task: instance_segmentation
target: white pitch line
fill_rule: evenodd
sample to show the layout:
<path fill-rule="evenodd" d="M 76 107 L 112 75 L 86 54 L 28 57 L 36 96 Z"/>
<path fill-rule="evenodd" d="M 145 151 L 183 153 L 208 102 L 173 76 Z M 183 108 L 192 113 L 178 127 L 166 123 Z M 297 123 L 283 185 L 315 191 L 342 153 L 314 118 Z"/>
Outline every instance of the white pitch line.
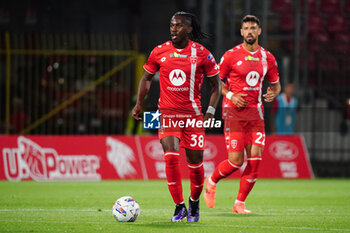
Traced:
<path fill-rule="evenodd" d="M 205 224 L 200 224 L 207 227 L 209 226 L 222 227 L 226 227 L 245 228 L 256 228 L 269 229 L 294 230 L 307 230 L 307 231 L 311 230 L 316 231 L 320 231 L 324 232 L 325 230 L 330 231 L 340 231 L 344 232 L 345 231 L 350 232 L 350 229 L 338 229 L 334 228 L 328 229 L 323 228 L 307 227 L 286 227 L 280 226 L 282 227 L 270 226 L 262 226 L 244 225 L 223 225 L 217 224 L 219 225 L 213 224 L 215 225 Z"/>
<path fill-rule="evenodd" d="M 19 220 L 7 219 L 9 220 L 4 219 L 0 219 L 0 222 L 12 222 L 29 223 L 60 223 L 65 224 L 76 223 L 76 221 L 56 221 L 48 220 L 44 221 L 36 220 Z M 93 224 L 101 224 L 101 222 L 93 221 L 84 221 L 84 223 Z M 114 223 L 116 222 L 112 221 L 107 223 L 106 222 L 103 224 L 116 224 Z"/>
<path fill-rule="evenodd" d="M 326 228 L 304 227 L 285 227 L 267 226 L 239 225 L 235 225 L 213 224 L 203 224 L 197 223 L 195 224 L 191 223 L 187 223 L 186 226 L 197 227 L 212 227 L 233 228 L 247 228 L 268 229 L 293 230 L 310 231 L 310 230 L 315 231 L 320 231 L 322 232 L 327 231 L 331 231 L 350 232 L 350 229 L 342 229 L 332 228 L 328 229 Z M 33 223 L 61 223 L 63 224 L 76 223 L 76 221 L 53 221 L 47 220 L 47 221 L 25 220 L 24 220 L 2 219 L 0 219 L 0 222 L 12 222 Z M 152 224 L 157 225 L 157 224 L 162 225 L 178 225 L 173 223 L 156 222 L 152 222 Z M 87 221 L 84 223 L 93 224 L 101 224 L 101 222 L 99 221 Z M 105 222 L 104 224 L 115 224 L 112 220 L 110 223 Z M 134 225 L 138 225 L 138 223 L 133 223 Z M 139 224 L 143 224 L 145 223 L 141 223 Z"/>
<path fill-rule="evenodd" d="M 113 208 L 109 209 L 100 209 L 102 210 L 96 209 L 43 209 L 39 208 L 37 209 L 0 209 L 0 212 L 19 212 L 17 211 L 25 212 L 29 211 L 30 212 L 36 212 L 34 211 L 43 212 L 97 212 L 101 211 L 105 212 L 110 211 L 111 213 L 112 209 Z"/>
<path fill-rule="evenodd" d="M 38 209 L 32 208 L 28 208 L 26 209 L 0 209 L 0 212 L 19 212 L 17 211 L 26 212 L 79 212 L 108 212 L 112 211 L 112 207 L 111 209 L 50 209 L 36 208 Z M 256 215 L 263 216 L 317 216 L 350 216 L 349 212 L 342 213 L 338 213 L 326 214 L 325 213 L 321 211 L 316 213 L 311 212 L 309 213 L 298 213 L 298 211 L 288 211 L 283 213 L 279 212 L 273 212 L 265 211 L 265 213 L 259 214 Z M 161 212 L 163 213 L 172 212 L 167 209 L 156 209 L 146 210 L 142 209 L 143 214 L 144 213 L 159 213 Z M 229 212 L 225 211 L 207 211 L 205 210 L 201 212 L 204 213 L 209 213 L 210 215 L 219 214 L 226 214 Z M 300 209 L 301 212 L 304 209 Z M 290 213 L 287 212 L 292 212 Z"/>

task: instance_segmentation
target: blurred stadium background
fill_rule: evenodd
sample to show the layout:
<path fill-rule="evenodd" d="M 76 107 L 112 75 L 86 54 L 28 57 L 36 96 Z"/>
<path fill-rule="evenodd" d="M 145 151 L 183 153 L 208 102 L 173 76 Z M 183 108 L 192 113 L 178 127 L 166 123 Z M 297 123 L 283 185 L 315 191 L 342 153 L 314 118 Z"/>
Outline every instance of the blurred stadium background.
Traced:
<path fill-rule="evenodd" d="M 223 53 L 242 41 L 239 31 L 241 18 L 246 14 L 255 14 L 261 19 L 263 32 L 259 43 L 274 54 L 278 62 L 282 86 L 288 82 L 293 82 L 295 86 L 295 94 L 299 101 L 300 105 L 296 121 L 296 134 L 304 135 L 316 177 L 350 177 L 350 55 L 350 0 L 189 0 L 128 0 L 102 0 L 98 1 L 88 0 L 63 1 L 44 0 L 23 1 L 15 0 L 1 0 L 0 5 L 0 134 L 9 135 L 15 134 L 46 135 L 135 134 L 146 133 L 130 118 L 129 113 L 134 103 L 138 82 L 143 72 L 142 66 L 153 47 L 167 40 L 169 35 L 169 19 L 175 12 L 181 10 L 193 12 L 198 16 L 205 31 L 211 34 L 212 38 L 204 43 L 218 61 Z M 156 77 L 146 105 L 151 108 L 155 107 L 159 92 Z M 207 99 L 206 85 L 204 85 L 203 99 Z M 269 134 L 269 120 L 267 116 L 266 129 Z M 269 114 L 269 104 L 265 114 Z M 221 117 L 218 110 L 216 118 Z M 213 134 L 222 133 L 213 130 Z"/>

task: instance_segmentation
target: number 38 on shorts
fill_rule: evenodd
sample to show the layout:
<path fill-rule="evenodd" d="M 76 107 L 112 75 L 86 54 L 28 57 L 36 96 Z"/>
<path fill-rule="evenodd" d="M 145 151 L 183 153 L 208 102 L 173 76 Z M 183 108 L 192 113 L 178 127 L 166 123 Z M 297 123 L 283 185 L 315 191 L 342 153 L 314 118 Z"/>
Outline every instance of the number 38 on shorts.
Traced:
<path fill-rule="evenodd" d="M 191 135 L 191 142 L 193 143 L 190 143 L 190 147 L 200 147 L 198 148 L 203 149 L 204 147 L 204 135 L 191 134 L 190 137 Z"/>

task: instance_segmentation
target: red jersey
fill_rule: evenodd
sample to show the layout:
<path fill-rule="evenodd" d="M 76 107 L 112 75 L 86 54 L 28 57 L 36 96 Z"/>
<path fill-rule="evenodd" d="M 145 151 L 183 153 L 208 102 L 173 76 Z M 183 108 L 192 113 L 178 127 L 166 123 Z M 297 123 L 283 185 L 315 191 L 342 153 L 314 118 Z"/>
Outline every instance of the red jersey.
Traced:
<path fill-rule="evenodd" d="M 227 78 L 226 87 L 235 94 L 242 93 L 248 95 L 243 98 L 249 102 L 245 108 L 238 108 L 231 101 L 224 97 L 223 102 L 223 117 L 232 116 L 239 119 L 245 119 L 250 120 L 263 119 L 264 111 L 262 101 L 263 82 L 265 78 L 271 83 L 275 83 L 279 81 L 279 77 L 277 63 L 274 56 L 263 48 L 259 46 L 258 50 L 254 52 L 250 52 L 245 49 L 242 43 L 234 48 L 227 51 L 221 59 L 220 66 L 220 73 L 219 75 L 221 79 Z"/>
<path fill-rule="evenodd" d="M 144 69 L 149 73 L 153 74 L 159 71 L 160 95 L 158 106 L 160 110 L 164 109 L 179 112 L 198 115 L 201 115 L 200 92 L 204 76 L 210 77 L 219 74 L 219 69 L 212 54 L 203 46 L 197 42 L 190 41 L 187 47 L 183 49 L 177 49 L 173 46 L 171 40 L 154 48 L 149 57 L 147 62 L 144 66 Z"/>

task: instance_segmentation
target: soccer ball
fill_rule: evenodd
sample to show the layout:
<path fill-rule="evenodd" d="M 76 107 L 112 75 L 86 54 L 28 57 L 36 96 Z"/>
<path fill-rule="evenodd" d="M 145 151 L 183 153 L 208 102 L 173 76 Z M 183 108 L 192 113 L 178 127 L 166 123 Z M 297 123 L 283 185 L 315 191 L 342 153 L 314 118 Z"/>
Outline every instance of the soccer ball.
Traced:
<path fill-rule="evenodd" d="M 134 222 L 138 217 L 140 213 L 140 207 L 136 200 L 133 198 L 129 196 L 123 196 L 116 200 L 116 201 L 113 206 L 112 213 L 113 211 L 113 215 L 117 221 L 122 222 Z"/>

